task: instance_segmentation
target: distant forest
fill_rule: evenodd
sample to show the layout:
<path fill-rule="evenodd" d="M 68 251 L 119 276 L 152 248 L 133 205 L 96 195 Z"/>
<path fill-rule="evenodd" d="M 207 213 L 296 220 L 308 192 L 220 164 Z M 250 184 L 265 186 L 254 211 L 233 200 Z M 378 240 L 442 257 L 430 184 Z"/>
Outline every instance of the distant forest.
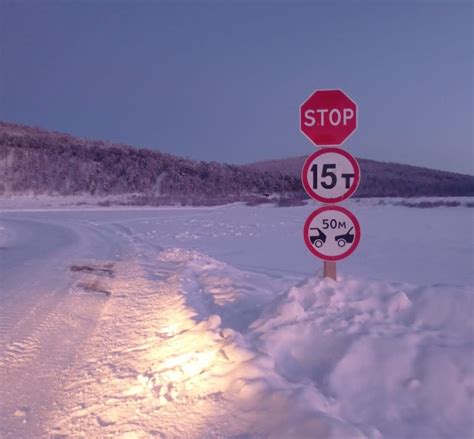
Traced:
<path fill-rule="evenodd" d="M 474 176 L 455 173 L 402 164 L 381 162 L 358 158 L 361 171 L 361 183 L 354 197 L 404 197 L 427 196 L 474 196 Z M 274 175 L 286 175 L 299 177 L 306 157 L 294 157 L 286 159 L 265 161 L 244 166 L 247 169 L 268 172 Z"/>
<path fill-rule="evenodd" d="M 302 188 L 299 175 L 304 157 L 258 163 L 242 166 L 212 162 L 195 161 L 147 149 L 78 138 L 70 135 L 0 121 L 0 196 L 19 194 L 81 195 L 86 194 L 101 196 L 126 195 L 136 204 L 216 204 L 238 201 L 257 202 L 275 194 L 279 199 L 300 200 L 307 198 Z M 356 196 L 369 197 L 398 196 L 402 197 L 421 196 L 474 196 L 474 177 L 470 176 L 404 165 L 360 160 L 363 178 Z"/>

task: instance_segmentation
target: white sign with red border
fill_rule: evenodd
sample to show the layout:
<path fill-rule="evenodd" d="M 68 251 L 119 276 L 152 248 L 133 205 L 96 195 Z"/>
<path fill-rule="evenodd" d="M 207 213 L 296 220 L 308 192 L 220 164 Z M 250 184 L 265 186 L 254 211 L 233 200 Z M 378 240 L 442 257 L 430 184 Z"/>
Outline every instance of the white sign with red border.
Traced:
<path fill-rule="evenodd" d="M 302 182 L 306 192 L 312 198 L 323 203 L 337 203 L 351 197 L 357 189 L 360 182 L 360 169 L 358 163 L 354 157 L 344 150 L 338 148 L 333 147 L 320 149 L 309 156 L 306 160 L 303 167 L 301 175 Z"/>
<path fill-rule="evenodd" d="M 304 226 L 304 241 L 311 253 L 317 257 L 326 261 L 337 261 L 345 258 L 352 254 L 358 246 L 361 235 L 361 231 L 359 223 L 354 215 L 348 210 L 340 206 L 324 206 L 311 213 L 307 219 Z"/>

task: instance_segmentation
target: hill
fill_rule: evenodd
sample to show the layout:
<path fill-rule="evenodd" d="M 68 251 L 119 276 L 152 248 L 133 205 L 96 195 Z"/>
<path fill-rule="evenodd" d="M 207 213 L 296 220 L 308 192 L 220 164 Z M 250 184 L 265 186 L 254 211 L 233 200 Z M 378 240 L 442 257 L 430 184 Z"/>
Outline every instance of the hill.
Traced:
<path fill-rule="evenodd" d="M 271 193 L 277 194 L 280 198 L 301 200 L 307 197 L 302 188 L 300 180 L 300 170 L 305 157 L 300 157 L 262 162 L 241 166 L 191 160 L 143 148 L 134 148 L 126 145 L 79 138 L 66 134 L 0 121 L 0 196 L 21 194 L 78 195 L 108 196 L 127 195 L 128 201 L 137 204 L 220 204 L 236 201 L 259 202 Z M 356 196 L 363 197 L 378 196 L 474 196 L 474 177 L 470 176 L 405 165 L 360 159 L 363 179 Z"/>
<path fill-rule="evenodd" d="M 247 169 L 234 165 L 190 160 L 152 150 L 79 138 L 69 135 L 0 121 L 0 195 L 21 194 L 25 193 L 58 195 L 72 195 L 87 194 L 101 196 L 126 194 L 133 195 L 132 202 L 138 204 L 216 204 L 257 199 L 267 192 L 275 192 L 292 196 L 301 195 L 301 187 L 298 177 L 274 175 L 266 171 Z"/>
<path fill-rule="evenodd" d="M 356 194 L 359 197 L 402 197 L 425 196 L 474 196 L 474 176 L 395 163 L 388 163 L 358 158 L 362 174 L 361 182 Z M 267 172 L 275 176 L 284 176 L 299 177 L 306 157 L 301 156 L 284 159 L 265 161 L 245 165 L 244 169 Z"/>

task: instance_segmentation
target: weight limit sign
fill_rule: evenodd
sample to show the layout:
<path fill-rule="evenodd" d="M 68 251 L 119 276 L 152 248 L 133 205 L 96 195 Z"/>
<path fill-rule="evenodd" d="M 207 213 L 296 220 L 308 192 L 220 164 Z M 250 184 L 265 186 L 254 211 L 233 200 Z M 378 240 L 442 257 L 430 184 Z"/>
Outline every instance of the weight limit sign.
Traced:
<path fill-rule="evenodd" d="M 358 163 L 352 155 L 339 148 L 325 148 L 317 151 L 309 156 L 306 160 L 303 167 L 301 175 L 302 182 L 306 192 L 312 198 L 323 203 L 336 203 L 344 200 L 352 196 L 358 188 L 360 181 L 360 169 Z"/>
<path fill-rule="evenodd" d="M 348 210 L 339 206 L 324 206 L 313 212 L 307 219 L 304 226 L 304 240 L 306 245 L 313 255 L 326 261 L 336 261 L 344 259 L 354 252 L 358 245 L 360 240 L 361 232 L 359 223 L 354 215 Z"/>

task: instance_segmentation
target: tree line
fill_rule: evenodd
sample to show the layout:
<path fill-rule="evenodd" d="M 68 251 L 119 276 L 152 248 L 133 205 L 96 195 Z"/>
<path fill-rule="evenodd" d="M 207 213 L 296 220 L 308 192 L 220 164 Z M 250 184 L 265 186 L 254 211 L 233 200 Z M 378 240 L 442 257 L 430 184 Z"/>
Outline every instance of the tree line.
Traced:
<path fill-rule="evenodd" d="M 31 193 L 35 194 L 68 195 L 88 194 L 100 196 L 132 194 L 136 204 L 166 204 L 180 202 L 186 204 L 215 204 L 237 201 L 257 202 L 273 194 L 285 199 L 301 200 L 307 197 L 302 187 L 299 173 L 305 157 L 271 161 L 245 166 L 191 160 L 152 150 L 78 138 L 70 135 L 0 121 L 0 195 Z M 391 163 L 384 163 L 361 159 L 362 180 L 356 196 L 361 197 L 464 196 L 474 196 L 474 177 L 465 175 Z"/>

